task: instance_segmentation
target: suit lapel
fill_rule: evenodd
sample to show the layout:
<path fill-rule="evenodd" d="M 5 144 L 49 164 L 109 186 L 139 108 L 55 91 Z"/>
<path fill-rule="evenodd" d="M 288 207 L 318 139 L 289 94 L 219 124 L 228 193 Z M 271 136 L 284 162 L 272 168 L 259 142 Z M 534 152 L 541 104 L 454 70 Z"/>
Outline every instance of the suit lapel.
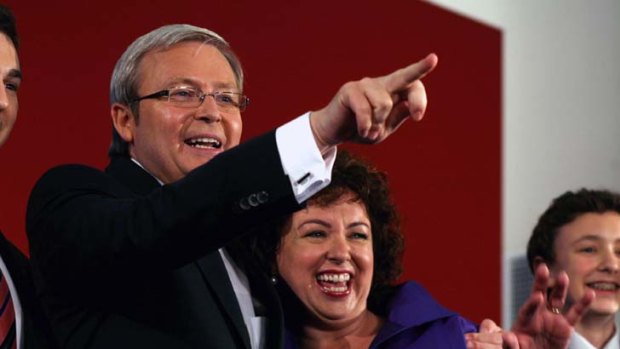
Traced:
<path fill-rule="evenodd" d="M 252 296 L 261 303 L 264 309 L 265 313 L 260 315 L 267 317 L 267 324 L 265 336 L 265 348 L 281 348 L 283 344 L 284 328 L 283 310 L 277 292 L 265 272 L 258 267 L 247 250 L 245 245 L 237 243 L 233 243 L 225 248 L 236 262 L 244 271 L 250 283 L 251 291 Z"/>
<path fill-rule="evenodd" d="M 250 341 L 248 331 L 245 325 L 240 308 L 226 269 L 219 253 L 216 251 L 206 255 L 195 262 L 203 277 L 207 286 L 220 305 L 221 313 L 228 318 L 237 334 L 242 340 L 246 348 L 250 349 Z M 114 157 L 106 169 L 107 173 L 139 195 L 147 195 L 160 185 L 155 178 L 131 160 L 131 159 L 123 157 Z"/>
<path fill-rule="evenodd" d="M 284 332 L 283 333 L 284 326 L 283 311 L 277 293 L 270 280 L 261 272 L 257 270 L 251 270 L 257 268 L 249 267 L 253 264 L 248 263 L 249 268 L 247 270 L 251 285 L 252 290 L 252 294 L 259 298 L 265 307 L 266 311 L 265 317 L 266 315 L 268 321 L 265 336 L 266 348 L 278 348 L 282 347 Z"/>
<path fill-rule="evenodd" d="M 6 266 L 17 292 L 20 296 L 20 299 L 26 296 L 26 290 L 22 287 L 31 287 L 31 285 L 24 285 L 27 277 L 29 277 L 27 268 L 29 267 L 26 257 L 12 243 L 7 240 L 0 231 L 0 254 L 5 265 Z"/>
<path fill-rule="evenodd" d="M 250 344 L 249 335 L 235 294 L 227 272 L 219 252 L 213 252 L 202 258 L 196 262 L 207 284 L 222 308 L 222 312 L 228 315 L 238 335 L 242 338 L 246 348 L 250 348 Z"/>

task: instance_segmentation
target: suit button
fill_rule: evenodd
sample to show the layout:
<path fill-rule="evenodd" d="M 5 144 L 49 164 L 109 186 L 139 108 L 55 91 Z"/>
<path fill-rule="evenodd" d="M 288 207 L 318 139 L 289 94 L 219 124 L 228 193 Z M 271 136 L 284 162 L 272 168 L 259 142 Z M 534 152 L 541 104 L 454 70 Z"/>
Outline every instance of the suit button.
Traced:
<path fill-rule="evenodd" d="M 251 194 L 248 198 L 248 202 L 250 206 L 255 207 L 259 205 L 257 194 Z"/>
<path fill-rule="evenodd" d="M 259 203 L 262 204 L 267 202 L 269 198 L 269 194 L 266 191 L 262 191 L 257 194 L 257 198 Z"/>
<path fill-rule="evenodd" d="M 251 207 L 246 198 L 243 198 L 239 203 L 239 207 L 243 210 L 249 210 Z"/>

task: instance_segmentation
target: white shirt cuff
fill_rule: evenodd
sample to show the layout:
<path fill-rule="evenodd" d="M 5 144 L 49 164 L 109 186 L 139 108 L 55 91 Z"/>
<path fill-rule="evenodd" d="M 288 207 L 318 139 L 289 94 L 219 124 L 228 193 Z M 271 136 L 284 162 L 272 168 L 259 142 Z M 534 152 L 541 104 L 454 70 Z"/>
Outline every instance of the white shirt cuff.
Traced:
<path fill-rule="evenodd" d="M 302 203 L 329 184 L 331 180 L 331 174 L 336 155 L 336 146 L 321 156 L 313 136 L 309 119 L 310 114 L 309 112 L 277 128 L 276 133 L 276 139 L 278 151 L 280 156 L 285 174 L 289 177 L 294 194 L 298 203 Z"/>

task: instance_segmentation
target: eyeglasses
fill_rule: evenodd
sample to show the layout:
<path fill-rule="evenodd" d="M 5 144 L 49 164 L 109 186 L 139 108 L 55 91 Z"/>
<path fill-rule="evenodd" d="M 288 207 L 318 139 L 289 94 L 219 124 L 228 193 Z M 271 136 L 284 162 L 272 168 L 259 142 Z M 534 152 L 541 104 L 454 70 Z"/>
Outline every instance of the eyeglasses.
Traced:
<path fill-rule="evenodd" d="M 204 93 L 197 89 L 189 87 L 177 87 L 163 90 L 142 97 L 138 97 L 130 102 L 134 103 L 146 99 L 160 99 L 165 97 L 169 103 L 176 106 L 186 108 L 197 108 L 202 104 L 207 96 L 213 97 L 218 107 L 223 111 L 244 111 L 249 104 L 250 101 L 248 97 L 240 93 L 224 91 L 216 91 L 209 93 Z"/>

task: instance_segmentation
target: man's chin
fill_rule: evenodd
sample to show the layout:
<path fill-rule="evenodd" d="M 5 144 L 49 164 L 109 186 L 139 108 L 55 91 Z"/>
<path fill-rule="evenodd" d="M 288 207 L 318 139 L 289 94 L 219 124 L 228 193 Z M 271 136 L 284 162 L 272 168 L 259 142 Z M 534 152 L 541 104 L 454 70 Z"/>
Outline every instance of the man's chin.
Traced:
<path fill-rule="evenodd" d="M 208 153 L 204 152 L 206 153 L 197 154 L 193 154 L 192 159 L 188 162 L 186 166 L 184 166 L 186 174 L 203 165 L 209 162 L 210 161 L 220 153 Z"/>

